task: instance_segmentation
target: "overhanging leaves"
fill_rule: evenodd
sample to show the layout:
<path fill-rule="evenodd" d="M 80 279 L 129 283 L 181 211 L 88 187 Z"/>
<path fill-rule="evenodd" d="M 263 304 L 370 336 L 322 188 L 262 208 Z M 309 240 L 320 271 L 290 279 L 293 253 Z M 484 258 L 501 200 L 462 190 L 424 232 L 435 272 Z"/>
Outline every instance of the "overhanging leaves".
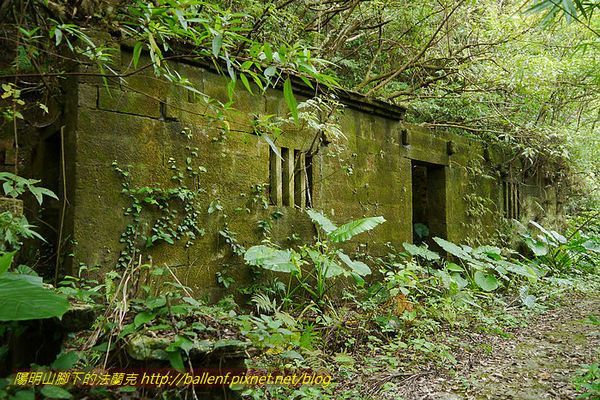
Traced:
<path fill-rule="evenodd" d="M 50 290 L 40 286 L 35 285 L 25 280 L 13 280 L 0 277 L 0 321 L 17 321 L 57 317 L 61 317 L 69 308 L 69 302 L 62 296 L 57 294 Z"/>

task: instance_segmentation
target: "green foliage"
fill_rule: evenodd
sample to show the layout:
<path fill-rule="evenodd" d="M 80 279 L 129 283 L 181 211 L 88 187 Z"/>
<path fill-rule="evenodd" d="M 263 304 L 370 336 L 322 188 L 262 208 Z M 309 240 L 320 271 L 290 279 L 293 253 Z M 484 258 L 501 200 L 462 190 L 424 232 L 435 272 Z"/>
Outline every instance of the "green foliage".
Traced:
<path fill-rule="evenodd" d="M 10 211 L 5 211 L 0 214 L 0 245 L 0 251 L 6 251 L 10 249 L 18 250 L 22 244 L 22 239 L 35 239 L 45 240 L 33 230 L 34 226 L 30 224 L 25 216 L 21 215 L 16 215 Z M 15 199 L 25 194 L 29 193 L 34 196 L 38 203 L 42 204 L 44 196 L 57 199 L 57 196 L 51 191 L 45 188 L 37 186 L 40 180 L 31 179 L 27 179 L 8 172 L 0 172 L 0 182 L 2 182 L 2 188 L 5 196 Z"/>
<path fill-rule="evenodd" d="M 345 224 L 331 232 L 327 233 L 328 239 L 335 243 L 345 242 L 349 240 L 356 235 L 365 232 L 369 231 L 386 220 L 382 217 L 369 217 L 371 218 L 366 218 L 355 220 Z"/>
<path fill-rule="evenodd" d="M 61 317 L 69 308 L 69 304 L 66 298 L 43 286 L 41 278 L 38 278 L 23 274 L 5 272 L 0 275 L 0 321 L 18 321 Z"/>
<path fill-rule="evenodd" d="M 1 86 L 7 106 L 0 109 L 5 122 L 20 122 L 27 105 L 22 94 L 40 74 L 38 86 L 53 90 L 71 64 L 95 64 L 105 79 L 127 85 L 125 76 L 147 69 L 205 99 L 212 114 L 209 124 L 221 127 L 220 142 L 230 129 L 224 111 L 231 108 L 238 79 L 246 91 L 259 95 L 272 87 L 281 87 L 293 121 L 333 142 L 344 136 L 336 121 L 336 105 L 317 98 L 298 104 L 294 94 L 298 79 L 308 88 L 337 87 L 338 79 L 347 88 L 407 105 L 409 121 L 510 145 L 525 171 L 537 171 L 551 180 L 565 179 L 570 167 L 583 173 L 572 181 L 590 194 L 598 176 L 597 107 L 598 60 L 594 53 L 593 3 L 536 1 L 533 11 L 547 11 L 546 21 L 561 14 L 585 21 L 552 31 L 532 28 L 538 17 L 520 13 L 521 2 L 441 3 L 356 2 L 352 7 L 342 3 L 235 1 L 161 0 L 153 2 L 135 1 L 117 5 L 81 4 L 95 9 L 82 19 L 79 10 L 18 1 L 22 12 L 10 17 L 2 27 L 5 38 L 16 38 L 8 52 L 14 59 L 9 72 L 16 82 Z M 194 148 L 183 167 L 170 160 L 174 175 L 172 187 L 137 186 L 127 170 L 114 166 L 123 179 L 123 192 L 131 202 L 125 211 L 132 221 L 122 236 L 121 270 L 103 276 L 103 281 L 67 276 L 60 291 L 73 298 L 91 303 L 103 303 L 104 310 L 88 340 L 85 361 L 91 368 L 120 357 L 110 357 L 133 339 L 146 335 L 165 337 L 170 343 L 162 356 L 175 368 L 191 367 L 191 348 L 219 335 L 219 347 L 246 338 L 265 352 L 249 361 L 255 366 L 291 368 L 328 368 L 350 383 L 365 374 L 381 373 L 385 379 L 405 367 L 397 354 L 411 352 L 416 362 L 433 360 L 440 363 L 454 362 L 447 344 L 435 341 L 447 333 L 441 327 L 515 325 L 505 309 L 520 302 L 527 308 L 543 307 L 543 302 L 562 290 L 573 290 L 574 274 L 594 273 L 597 268 L 598 237 L 578 231 L 564 236 L 534 224 L 539 233 L 523 232 L 523 239 L 532 252 L 531 261 L 496 247 L 458 245 L 439 238 L 433 239 L 450 257 L 423 246 L 404 244 L 406 254 L 390 251 L 389 257 L 368 259 L 381 271 L 382 280 L 364 282 L 372 267 L 347 255 L 336 246 L 383 223 L 383 217 L 363 218 L 338 227 L 322 214 L 309 209 L 309 216 L 320 228 L 316 242 L 282 250 L 268 241 L 246 250 L 225 222 L 218 235 L 249 264 L 289 280 L 287 286 L 278 280 L 251 298 L 256 310 L 239 316 L 229 300 L 212 307 L 196 301 L 170 270 L 133 262 L 145 248 L 182 241 L 189 245 L 204 233 L 198 222 L 201 167 L 193 167 Z M 27 220 L 4 212 L 0 217 L 0 235 L 4 236 L 0 257 L 2 313 L 6 315 L 24 303 L 25 293 L 37 304 L 49 292 L 38 277 L 7 271 L 23 238 L 37 237 Z M 227 104 L 211 100 L 169 64 L 185 48 L 187 57 L 208 59 L 229 79 Z M 115 71 L 110 67 L 112 49 L 104 48 L 86 33 L 99 19 L 133 43 L 133 70 Z M 323 388 L 248 388 L 242 395 L 253 398 L 361 398 L 365 391 L 351 387 Z M 275 142 L 289 119 L 257 115 L 252 128 L 277 152 Z M 40 201 L 51 194 L 34 186 L 39 182 L 2 174 L 4 194 L 15 198 L 28 190 Z M 477 221 L 489 215 L 490 204 L 475 195 L 466 197 L 468 215 Z M 38 309 L 49 317 L 63 313 L 55 294 Z M 595 389 L 597 366 L 591 366 L 583 376 L 581 391 Z M 335 282 L 340 284 L 348 277 L 357 282 L 339 296 L 328 295 Z M 259 207 L 268 208 L 263 187 L 256 187 L 250 200 Z M 49 386 L 41 391 L 46 397 L 67 398 L 71 395 Z M 225 213 L 217 199 L 208 205 L 208 214 Z M 260 231 L 268 238 L 271 221 L 259 220 Z M 223 273 L 218 279 L 226 286 L 232 283 Z M 165 283 L 152 290 L 148 281 Z M 384 386 L 372 389 L 384 398 Z M 146 52 L 152 62 L 141 64 Z M 428 237 L 422 226 L 414 230 Z M 283 296 L 281 303 L 270 297 Z M 23 72 L 33 76 L 21 80 Z M 224 332 L 236 334 L 222 339 Z M 20 397 L 36 396 L 28 391 Z"/>
<path fill-rule="evenodd" d="M 43 286 L 42 279 L 30 273 L 27 268 L 17 269 L 17 273 L 9 272 L 14 258 L 22 243 L 22 238 L 37 238 L 43 240 L 41 236 L 34 231 L 24 216 L 15 216 L 10 210 L 0 214 L 0 321 L 17 321 L 61 317 L 69 308 L 69 304 L 64 297 Z M 35 185 L 41 181 L 32 179 L 26 179 L 10 173 L 0 173 L 0 179 L 3 183 L 2 187 L 5 195 L 15 199 L 27 193 L 31 193 L 41 205 L 45 196 L 57 198 L 53 192 Z"/>
<path fill-rule="evenodd" d="M 557 274 L 570 272 L 575 269 L 593 271 L 597 257 L 600 252 L 600 238 L 597 236 L 590 236 L 581 232 L 577 231 L 570 235 L 568 238 L 553 230 L 549 230 L 534 221 L 529 222 L 533 227 L 535 231 L 529 231 L 523 226 L 519 224 L 523 240 L 533 254 L 536 267 L 544 271 L 549 270 Z"/>
<path fill-rule="evenodd" d="M 576 377 L 572 381 L 575 388 L 583 393 L 578 395 L 577 399 L 594 399 L 600 396 L 600 365 L 596 363 L 592 364 L 582 365 Z"/>
<path fill-rule="evenodd" d="M 551 1 L 553 0 L 535 0 L 528 11 L 530 12 L 545 13 L 542 23 L 547 24 L 554 20 L 559 16 L 563 16 L 568 23 L 575 21 L 583 24 L 583 21 L 591 21 L 594 13 L 598 7 L 597 3 L 593 1 L 571 0 Z"/>
<path fill-rule="evenodd" d="M 299 286 L 295 288 L 289 287 L 286 295 L 286 302 L 290 302 L 292 296 L 300 286 L 318 304 L 323 305 L 327 293 L 332 286 L 332 278 L 344 276 L 354 278 L 356 282 L 363 283 L 363 277 L 371 273 L 370 268 L 363 262 L 352 259 L 341 250 L 333 248 L 332 245 L 350 240 L 354 236 L 371 230 L 385 221 L 382 217 L 374 217 L 355 220 L 338 227 L 334 224 L 323 214 L 309 209 L 307 213 L 314 223 L 318 225 L 324 232 L 324 237 L 319 236 L 318 241 L 312 245 L 305 245 L 296 250 L 292 249 L 281 250 L 274 247 L 270 244 L 254 246 L 247 250 L 244 257 L 247 264 L 271 271 L 289 273 Z"/>
<path fill-rule="evenodd" d="M 404 249 L 412 256 L 420 257 L 427 261 L 435 261 L 440 259 L 439 254 L 430 250 L 424 246 L 416 246 L 416 245 L 404 242 L 403 245 Z"/>
<path fill-rule="evenodd" d="M 264 245 L 260 245 L 258 246 L 254 246 L 250 248 L 245 252 L 244 257 L 245 261 L 250 265 L 259 266 L 265 269 L 277 272 L 283 272 L 288 273 L 299 272 L 299 266 L 292 261 L 292 250 L 281 250 Z"/>
<path fill-rule="evenodd" d="M 34 239 L 45 240 L 38 233 L 33 230 L 35 227 L 29 223 L 26 217 L 22 215 L 18 216 L 9 211 L 0 213 L 0 236 L 4 238 L 0 244 L 0 251 L 7 251 L 11 249 L 19 250 L 23 239 Z"/>
<path fill-rule="evenodd" d="M 169 188 L 142 186 L 134 186 L 130 172 L 121 168 L 114 162 L 113 167 L 122 179 L 122 193 L 128 197 L 131 203 L 125 210 L 124 214 L 132 219 L 132 223 L 127 226 L 120 239 L 125 247 L 119 258 L 119 263 L 122 267 L 132 261 L 133 257 L 148 248 L 153 247 L 162 243 L 173 244 L 177 241 L 184 241 L 186 248 L 192 245 L 196 239 L 203 236 L 205 232 L 198 224 L 201 206 L 198 196 L 204 191 L 198 184 L 200 174 L 206 172 L 206 167 L 193 165 L 193 160 L 198 154 L 198 148 L 189 148 L 191 156 L 186 158 L 184 167 L 178 166 L 176 160 L 172 158 L 168 159 L 169 167 L 173 174 L 171 180 L 176 186 Z"/>

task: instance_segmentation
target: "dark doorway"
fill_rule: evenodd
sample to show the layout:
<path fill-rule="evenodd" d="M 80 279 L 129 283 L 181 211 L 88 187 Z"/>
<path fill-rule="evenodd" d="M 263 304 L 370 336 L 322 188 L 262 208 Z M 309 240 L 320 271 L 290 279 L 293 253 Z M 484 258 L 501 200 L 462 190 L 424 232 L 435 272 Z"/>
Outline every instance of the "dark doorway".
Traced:
<path fill-rule="evenodd" d="M 412 160 L 412 187 L 413 243 L 418 244 L 425 243 L 432 247 L 436 247 L 432 239 L 434 237 L 439 237 L 446 238 L 447 233 L 446 224 L 446 189 L 445 166 Z"/>
<path fill-rule="evenodd" d="M 32 154 L 32 164 L 31 176 L 42 181 L 38 185 L 54 192 L 62 200 L 57 200 L 50 197 L 44 197 L 42 206 L 38 206 L 37 202 L 32 202 L 28 207 L 31 214 L 28 218 L 37 227 L 36 231 L 46 240 L 42 243 L 33 241 L 22 254 L 37 259 L 36 272 L 50 279 L 54 278 L 54 272 L 57 264 L 55 258 L 63 255 L 58 253 L 58 242 L 61 219 L 61 208 L 63 196 L 61 192 L 63 188 L 61 169 L 61 153 L 62 147 L 60 131 L 51 134 L 39 141 Z M 28 251 L 32 252 L 27 255 Z"/>

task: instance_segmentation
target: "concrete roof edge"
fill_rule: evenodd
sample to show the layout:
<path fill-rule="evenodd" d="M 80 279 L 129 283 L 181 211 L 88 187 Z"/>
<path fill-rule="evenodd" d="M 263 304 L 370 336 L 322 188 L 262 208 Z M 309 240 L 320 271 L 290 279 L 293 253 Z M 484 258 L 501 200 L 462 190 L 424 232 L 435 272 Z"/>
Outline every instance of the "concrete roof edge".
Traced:
<path fill-rule="evenodd" d="M 405 107 L 387 102 L 382 100 L 368 97 L 358 92 L 345 89 L 324 89 L 317 85 L 312 85 L 317 89 L 314 89 L 305 84 L 299 77 L 293 77 L 292 82 L 295 92 L 306 97 L 314 97 L 317 93 L 326 94 L 332 94 L 343 104 L 352 109 L 376 115 L 385 118 L 398 121 L 402 120 L 406 111 Z M 207 59 L 199 57 L 182 57 L 178 62 L 194 65 L 208 70 L 217 73 L 219 72 L 215 64 Z M 183 45 L 179 45 L 171 52 L 174 54 L 188 54 L 190 49 Z M 129 51 L 133 51 L 134 43 L 127 41 L 123 41 L 120 46 Z M 281 87 L 276 88 L 281 90 Z"/>

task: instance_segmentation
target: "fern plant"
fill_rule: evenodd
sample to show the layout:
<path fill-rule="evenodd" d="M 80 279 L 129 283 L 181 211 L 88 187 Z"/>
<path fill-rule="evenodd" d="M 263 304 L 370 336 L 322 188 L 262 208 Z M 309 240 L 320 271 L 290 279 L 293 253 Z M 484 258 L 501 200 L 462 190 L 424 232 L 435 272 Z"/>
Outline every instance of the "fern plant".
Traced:
<path fill-rule="evenodd" d="M 352 277 L 357 283 L 364 283 L 363 277 L 370 274 L 371 270 L 365 263 L 351 258 L 336 246 L 340 243 L 346 242 L 357 235 L 371 230 L 386 220 L 382 217 L 372 217 L 355 220 L 338 227 L 323 214 L 314 210 L 307 210 L 307 214 L 318 227 L 316 243 L 302 246 L 296 249 L 280 249 L 270 242 L 252 247 L 247 250 L 244 257 L 247 264 L 271 271 L 290 274 L 290 278 L 285 299 L 288 303 L 300 288 L 320 306 L 324 304 L 327 293 L 334 284 L 335 278 L 342 277 Z"/>

